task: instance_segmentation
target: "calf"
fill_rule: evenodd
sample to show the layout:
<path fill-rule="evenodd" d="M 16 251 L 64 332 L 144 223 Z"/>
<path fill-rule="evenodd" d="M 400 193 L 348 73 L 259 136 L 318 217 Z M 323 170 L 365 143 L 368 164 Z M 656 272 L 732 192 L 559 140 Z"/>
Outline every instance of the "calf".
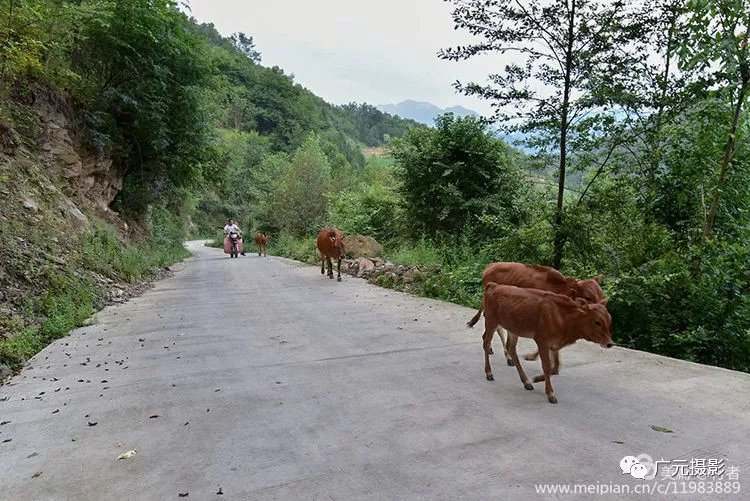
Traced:
<path fill-rule="evenodd" d="M 498 327 L 504 327 L 508 333 L 507 349 L 526 390 L 533 390 L 533 386 L 529 381 L 520 364 L 516 350 L 518 336 L 534 339 L 541 357 L 544 375 L 535 377 L 534 382 L 545 381 L 545 389 L 549 402 L 558 403 L 551 384 L 552 365 L 550 352 L 556 352 L 580 339 L 598 343 L 603 347 L 610 348 L 613 344 L 611 337 L 611 317 L 606 308 L 607 298 L 595 303 L 588 303 L 581 299 L 574 300 L 569 297 L 541 290 L 516 287 L 488 282 L 484 287 L 484 300 L 485 328 L 483 336 L 483 344 L 485 359 L 485 373 L 487 380 L 494 380 L 489 359 L 492 338 Z"/>
<path fill-rule="evenodd" d="M 496 262 L 488 265 L 483 272 L 482 281 L 484 286 L 490 282 L 526 288 L 544 290 L 568 296 L 575 299 L 580 298 L 588 302 L 598 302 L 604 299 L 604 294 L 599 284 L 602 275 L 598 275 L 591 279 L 579 280 L 567 277 L 554 268 L 543 266 L 536 266 L 510 262 Z M 467 327 L 473 327 L 480 319 L 484 307 L 483 302 L 477 314 L 467 323 Z M 559 353 L 553 352 L 553 373 L 557 374 L 559 370 Z M 502 332 L 499 333 L 508 365 L 514 365 L 506 348 Z M 526 360 L 535 360 L 538 353 L 526 355 Z"/>
<path fill-rule="evenodd" d="M 338 274 L 337 281 L 341 281 L 341 261 L 345 254 L 345 250 L 342 235 L 339 229 L 334 227 L 325 227 L 319 233 L 316 240 L 316 245 L 323 261 L 322 263 L 321 274 L 325 274 L 325 265 L 327 260 L 328 266 L 328 277 L 333 280 L 332 259 L 336 259 L 338 264 L 337 270 Z"/>
<path fill-rule="evenodd" d="M 266 255 L 266 246 L 268 242 L 268 237 L 262 233 L 257 233 L 255 236 L 255 241 L 258 247 L 258 256 Z"/>

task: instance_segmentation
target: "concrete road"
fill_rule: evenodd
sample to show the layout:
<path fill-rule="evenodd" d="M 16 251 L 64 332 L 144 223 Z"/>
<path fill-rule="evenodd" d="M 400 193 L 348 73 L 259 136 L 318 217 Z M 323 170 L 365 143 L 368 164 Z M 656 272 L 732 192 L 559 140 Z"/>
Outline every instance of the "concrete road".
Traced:
<path fill-rule="evenodd" d="M 494 356 L 495 382 L 484 380 L 480 330 L 463 327 L 473 310 L 389 291 L 347 276 L 341 284 L 321 277 L 318 269 L 276 258 L 250 256 L 234 260 L 192 242 L 195 255 L 177 274 L 141 297 L 98 314 L 96 322 L 47 347 L 0 394 L 0 500 L 151 500 L 186 499 L 397 500 L 581 499 L 580 489 L 621 492 L 589 498 L 750 499 L 750 376 L 618 348 L 605 350 L 584 341 L 562 352 L 562 373 L 553 380 L 560 404 L 548 404 L 541 384 L 525 392 L 514 369 L 505 365 L 501 354 Z M 654 481 L 639 480 L 619 470 L 622 457 L 641 453 L 676 464 L 714 460 L 725 468 L 724 482 L 736 474 L 741 494 L 690 494 L 689 482 L 662 480 L 663 463 Z M 668 495 L 634 496 L 645 485 L 670 489 Z M 541 493 L 536 489 L 565 489 L 579 494 Z M 525 362 L 529 374 L 539 373 L 539 362 Z M 131 449 L 137 452 L 127 460 L 116 458 Z M 651 425 L 667 428 L 673 433 L 652 430 Z"/>

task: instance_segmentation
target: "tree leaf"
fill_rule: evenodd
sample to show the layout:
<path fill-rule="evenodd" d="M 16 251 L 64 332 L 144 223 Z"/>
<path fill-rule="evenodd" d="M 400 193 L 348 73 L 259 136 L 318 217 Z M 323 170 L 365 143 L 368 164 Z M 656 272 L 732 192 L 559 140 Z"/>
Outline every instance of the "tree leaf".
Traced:
<path fill-rule="evenodd" d="M 655 431 L 665 433 L 674 433 L 673 431 L 667 428 L 660 426 L 654 425 L 650 425 L 651 429 L 652 429 Z"/>

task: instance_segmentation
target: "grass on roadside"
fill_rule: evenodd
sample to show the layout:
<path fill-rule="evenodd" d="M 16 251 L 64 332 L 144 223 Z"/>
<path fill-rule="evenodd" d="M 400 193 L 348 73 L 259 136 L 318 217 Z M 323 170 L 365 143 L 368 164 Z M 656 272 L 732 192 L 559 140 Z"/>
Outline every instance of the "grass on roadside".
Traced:
<path fill-rule="evenodd" d="M 0 336 L 0 363 L 12 367 L 19 366 L 51 342 L 79 326 L 104 305 L 103 291 L 92 272 L 117 281 L 124 282 L 149 278 L 155 269 L 166 267 L 189 256 L 189 252 L 183 247 L 181 234 L 176 222 L 168 215 L 155 209 L 150 236 L 143 241 L 127 245 L 120 242 L 113 227 L 103 223 L 94 223 L 90 232 L 72 238 L 66 244 L 71 250 L 62 257 L 46 251 L 59 261 L 52 261 L 44 253 L 32 254 L 18 254 L 13 268 L 7 268 L 21 284 L 27 284 L 22 307 L 16 304 L 18 312 L 10 317 L 0 317 L 2 332 Z M 40 232 L 23 229 L 23 237 L 31 249 L 45 249 L 47 237 Z M 12 234 L 7 241 L 13 241 Z M 63 254 L 59 248 L 56 253 Z"/>

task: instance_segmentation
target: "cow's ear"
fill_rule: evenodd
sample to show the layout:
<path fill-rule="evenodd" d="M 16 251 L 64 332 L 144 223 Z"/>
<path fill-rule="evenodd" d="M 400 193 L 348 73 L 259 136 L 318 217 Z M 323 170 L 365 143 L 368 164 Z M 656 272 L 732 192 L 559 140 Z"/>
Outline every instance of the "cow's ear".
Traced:
<path fill-rule="evenodd" d="M 576 299 L 577 297 L 577 292 L 575 288 L 573 287 L 572 286 L 569 290 L 570 296 L 571 298 Z"/>
<path fill-rule="evenodd" d="M 574 299 L 577 304 L 579 308 L 585 308 L 588 304 L 585 300 L 585 299 L 579 297 Z"/>
<path fill-rule="evenodd" d="M 602 274 L 599 274 L 592 278 L 597 282 L 598 284 L 603 277 L 603 275 Z"/>
<path fill-rule="evenodd" d="M 598 303 L 604 306 L 606 306 L 608 302 L 608 298 L 605 298 L 603 299 Z"/>

